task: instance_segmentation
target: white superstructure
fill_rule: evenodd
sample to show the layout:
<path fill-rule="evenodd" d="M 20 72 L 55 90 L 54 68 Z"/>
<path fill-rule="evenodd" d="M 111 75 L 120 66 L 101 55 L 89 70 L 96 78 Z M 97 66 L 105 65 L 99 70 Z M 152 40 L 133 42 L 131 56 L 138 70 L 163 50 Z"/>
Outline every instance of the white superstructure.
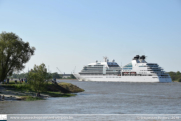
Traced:
<path fill-rule="evenodd" d="M 110 63 L 106 56 L 105 58 L 105 62 L 100 62 L 96 61 L 95 63 L 91 63 L 86 66 L 83 67 L 82 71 L 77 74 L 74 74 L 75 77 L 80 81 L 95 81 L 114 82 L 172 82 L 171 78 L 168 73 L 165 73 L 163 69 L 164 68 L 159 67 L 159 65 L 155 63 L 147 63 L 145 60 L 145 55 L 141 56 L 138 55 L 133 58 L 132 62 L 126 65 L 121 68 L 114 60 L 111 62 Z"/>

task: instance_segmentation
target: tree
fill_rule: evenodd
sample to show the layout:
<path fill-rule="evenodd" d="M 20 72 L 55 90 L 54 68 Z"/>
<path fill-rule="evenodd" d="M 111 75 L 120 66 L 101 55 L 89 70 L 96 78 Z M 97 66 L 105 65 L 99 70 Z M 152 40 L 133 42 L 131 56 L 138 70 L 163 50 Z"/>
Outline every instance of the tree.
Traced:
<path fill-rule="evenodd" d="M 33 69 L 32 68 L 30 72 L 29 72 L 27 80 L 29 85 L 31 89 L 35 90 L 37 92 L 36 96 L 40 96 L 40 92 L 45 91 L 49 80 L 51 77 L 49 73 L 47 73 L 47 70 L 45 64 L 42 64 L 38 66 L 36 64 Z"/>
<path fill-rule="evenodd" d="M 172 79 L 172 81 L 177 81 L 181 82 L 181 75 L 180 71 L 176 71 L 178 72 L 169 72 L 169 74 Z"/>
<path fill-rule="evenodd" d="M 23 40 L 18 36 L 15 34 L 11 32 L 11 33 L 2 32 L 0 35 L 0 81 L 2 81 L 8 76 L 12 75 L 13 71 L 18 71 L 22 70 L 25 66 L 24 64 L 29 61 L 31 56 L 34 55 L 35 48 L 30 46 L 28 42 L 21 41 Z"/>
<path fill-rule="evenodd" d="M 59 79 L 60 78 L 61 78 L 59 74 L 56 72 L 54 73 L 52 73 L 52 77 L 55 78 Z"/>
<path fill-rule="evenodd" d="M 76 79 L 74 75 L 72 73 L 70 77 L 72 79 Z"/>
<path fill-rule="evenodd" d="M 181 74 L 180 71 L 176 71 L 178 72 L 175 74 L 180 75 Z"/>

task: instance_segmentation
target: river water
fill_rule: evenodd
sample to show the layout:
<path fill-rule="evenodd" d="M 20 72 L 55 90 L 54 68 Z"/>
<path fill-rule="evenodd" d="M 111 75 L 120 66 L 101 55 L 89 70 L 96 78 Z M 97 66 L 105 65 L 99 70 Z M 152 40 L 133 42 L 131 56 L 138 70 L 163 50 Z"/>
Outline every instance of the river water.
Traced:
<path fill-rule="evenodd" d="M 81 88 L 85 90 L 85 92 L 78 93 L 76 97 L 71 97 L 65 98 L 67 97 L 48 98 L 47 100 L 33 101 L 0 101 L 0 113 L 3 114 L 181 114 L 181 83 L 174 82 L 170 83 L 135 83 L 113 82 L 80 82 L 76 80 L 57 80 L 60 82 L 66 82 L 74 84 Z"/>

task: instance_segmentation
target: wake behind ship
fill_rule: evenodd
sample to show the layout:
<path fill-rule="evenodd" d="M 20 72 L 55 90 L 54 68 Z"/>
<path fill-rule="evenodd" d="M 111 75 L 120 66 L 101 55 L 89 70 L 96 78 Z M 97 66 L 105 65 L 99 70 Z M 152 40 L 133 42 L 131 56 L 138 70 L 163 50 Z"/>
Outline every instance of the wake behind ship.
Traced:
<path fill-rule="evenodd" d="M 95 63 L 91 63 L 86 66 L 83 67 L 82 71 L 77 74 L 74 73 L 74 76 L 80 81 L 93 81 L 112 82 L 172 82 L 172 80 L 168 73 L 165 73 L 165 72 L 158 64 L 154 63 L 148 63 L 145 61 L 145 57 L 144 55 L 142 56 L 137 55 L 132 59 L 131 63 L 130 63 L 126 65 L 121 68 L 114 60 L 111 62 L 110 63 L 106 56 L 105 58 L 105 62 L 100 62 L 96 61 Z"/>

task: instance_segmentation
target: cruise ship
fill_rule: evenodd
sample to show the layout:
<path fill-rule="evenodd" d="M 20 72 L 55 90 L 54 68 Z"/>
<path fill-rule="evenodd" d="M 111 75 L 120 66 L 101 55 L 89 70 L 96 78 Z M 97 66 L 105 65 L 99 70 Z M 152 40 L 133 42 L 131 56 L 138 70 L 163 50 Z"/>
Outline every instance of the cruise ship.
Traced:
<path fill-rule="evenodd" d="M 83 69 L 77 74 L 74 73 L 74 76 L 80 81 L 90 81 L 109 82 L 172 82 L 172 80 L 168 73 L 167 73 L 156 63 L 148 63 L 145 61 L 146 57 L 147 56 L 142 55 L 142 56 L 137 55 L 132 59 L 131 63 L 126 64 L 125 66 L 121 67 L 113 59 L 110 63 L 107 57 L 104 57 L 105 61 L 106 62 L 99 62 L 97 61 L 93 63 L 91 63 L 83 67 Z"/>

